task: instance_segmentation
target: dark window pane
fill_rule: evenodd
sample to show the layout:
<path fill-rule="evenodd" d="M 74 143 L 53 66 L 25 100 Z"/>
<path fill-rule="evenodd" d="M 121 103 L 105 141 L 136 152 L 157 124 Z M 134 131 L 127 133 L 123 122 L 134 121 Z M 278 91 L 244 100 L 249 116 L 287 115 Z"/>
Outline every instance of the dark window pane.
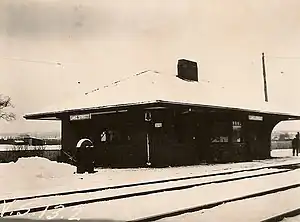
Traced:
<path fill-rule="evenodd" d="M 228 127 L 228 123 L 226 122 L 214 122 L 212 128 L 212 132 L 211 141 L 214 143 L 227 143 L 229 139 L 230 128 Z"/>
<path fill-rule="evenodd" d="M 232 128 L 233 126 L 232 141 L 232 142 L 239 143 L 243 142 L 242 139 L 242 126 L 241 122 L 237 121 L 233 121 Z"/>

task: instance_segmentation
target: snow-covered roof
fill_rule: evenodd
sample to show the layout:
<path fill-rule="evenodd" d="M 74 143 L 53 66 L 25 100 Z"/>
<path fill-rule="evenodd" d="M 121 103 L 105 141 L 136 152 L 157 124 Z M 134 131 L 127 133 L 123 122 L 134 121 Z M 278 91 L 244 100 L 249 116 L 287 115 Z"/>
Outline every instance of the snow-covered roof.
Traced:
<path fill-rule="evenodd" d="M 263 101 L 255 103 L 249 99 L 240 96 L 237 92 L 220 87 L 204 82 L 186 81 L 174 76 L 168 75 L 154 71 L 146 71 L 141 73 L 136 74 L 130 78 L 115 82 L 112 84 L 96 89 L 91 92 L 69 101 L 60 106 L 56 106 L 42 111 L 25 115 L 25 118 L 30 119 L 40 118 L 43 115 L 54 116 L 60 113 L 72 111 L 95 110 L 113 107 L 127 106 L 141 104 L 161 103 L 162 102 L 172 104 L 182 104 L 194 106 L 212 107 L 216 108 L 237 109 L 253 112 L 265 113 L 300 117 L 300 112 L 288 111 L 269 102 L 267 103 Z"/>

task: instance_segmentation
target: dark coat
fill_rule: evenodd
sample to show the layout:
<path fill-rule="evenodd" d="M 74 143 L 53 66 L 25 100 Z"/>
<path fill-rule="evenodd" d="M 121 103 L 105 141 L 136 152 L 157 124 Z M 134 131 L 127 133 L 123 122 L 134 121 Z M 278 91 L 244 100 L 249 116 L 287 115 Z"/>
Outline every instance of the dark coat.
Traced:
<path fill-rule="evenodd" d="M 299 137 L 298 139 L 297 137 L 293 139 L 292 142 L 292 147 L 294 148 L 298 148 L 299 146 Z"/>

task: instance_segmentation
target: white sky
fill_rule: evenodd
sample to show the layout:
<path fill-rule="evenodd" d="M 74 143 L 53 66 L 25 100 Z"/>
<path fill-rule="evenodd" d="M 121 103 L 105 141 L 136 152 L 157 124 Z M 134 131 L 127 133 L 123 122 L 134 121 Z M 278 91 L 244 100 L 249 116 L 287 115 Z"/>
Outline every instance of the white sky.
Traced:
<path fill-rule="evenodd" d="M 0 93 L 11 96 L 15 106 L 14 110 L 19 117 L 16 121 L 8 123 L 0 121 L 0 132 L 49 131 L 59 128 L 59 124 L 45 121 L 26 121 L 21 117 L 26 113 L 36 111 L 53 104 L 60 104 L 76 95 L 104 85 L 109 82 L 147 69 L 152 69 L 175 75 L 177 59 L 181 57 L 198 61 L 200 79 L 210 80 L 212 84 L 223 86 L 229 90 L 233 90 L 252 104 L 263 99 L 261 63 L 261 54 L 264 50 L 266 55 L 269 95 L 271 101 L 288 109 L 300 111 L 300 105 L 297 98 L 300 79 L 300 1 L 294 0 L 148 0 L 0 0 Z M 300 129 L 300 124 L 281 124 L 278 129 Z M 273 57 L 299 57 L 299 59 L 282 59 Z M 60 62 L 62 66 L 56 65 L 55 62 Z"/>

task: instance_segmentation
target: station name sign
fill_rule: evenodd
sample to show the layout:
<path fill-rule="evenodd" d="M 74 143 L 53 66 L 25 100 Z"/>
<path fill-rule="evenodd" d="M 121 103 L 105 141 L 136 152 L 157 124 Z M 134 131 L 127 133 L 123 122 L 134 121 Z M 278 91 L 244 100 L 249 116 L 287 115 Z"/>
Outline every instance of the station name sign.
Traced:
<path fill-rule="evenodd" d="M 91 119 L 91 114 L 82 114 L 78 115 L 70 115 L 70 121 L 85 120 Z"/>
<path fill-rule="evenodd" d="M 248 118 L 249 120 L 258 121 L 263 121 L 263 117 L 261 116 L 253 115 L 249 115 Z"/>

